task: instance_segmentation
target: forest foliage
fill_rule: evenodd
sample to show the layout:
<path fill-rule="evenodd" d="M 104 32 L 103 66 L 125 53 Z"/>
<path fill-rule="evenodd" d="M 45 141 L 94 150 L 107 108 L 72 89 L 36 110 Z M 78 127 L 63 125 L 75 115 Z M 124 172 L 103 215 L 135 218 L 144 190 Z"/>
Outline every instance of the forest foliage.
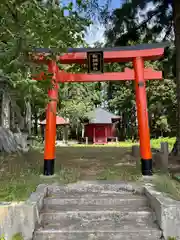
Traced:
<path fill-rule="evenodd" d="M 146 66 L 164 71 L 164 79 L 160 81 L 159 80 L 147 81 L 147 91 L 149 114 L 149 120 L 152 137 L 167 136 L 176 136 L 176 107 L 177 103 L 176 96 L 175 59 L 174 37 L 172 16 L 173 14 L 171 3 L 164 0 L 154 0 L 153 4 L 149 7 L 148 3 L 153 1 L 141 1 L 140 5 L 138 1 L 124 1 L 121 7 L 112 11 L 108 11 L 108 5 L 110 1 L 105 1 L 105 7 L 99 6 L 97 0 L 92 1 L 84 0 L 77 0 L 75 5 L 71 2 L 64 6 L 57 1 L 53 0 L 48 0 L 44 1 L 38 0 L 2 0 L 0 4 L 0 57 L 1 75 L 7 76 L 13 89 L 15 90 L 19 106 L 24 110 L 24 103 L 27 99 L 31 103 L 32 111 L 32 120 L 45 117 L 44 112 L 47 101 L 47 86 L 45 82 L 41 82 L 33 81 L 31 77 L 33 73 L 41 71 L 43 66 L 39 66 L 28 59 L 28 53 L 35 48 L 57 48 L 59 53 L 66 52 L 67 48 L 71 47 L 88 46 L 84 39 L 86 30 L 93 20 L 94 13 L 95 9 L 99 18 L 105 27 L 105 44 L 95 43 L 103 47 L 110 46 L 132 45 L 143 43 L 148 43 L 168 40 L 172 43 L 165 53 L 164 59 L 153 62 L 146 62 Z M 58 114 L 62 116 L 70 119 L 73 127 L 77 126 L 85 115 L 85 113 L 95 107 L 102 106 L 123 117 L 119 126 L 121 139 L 130 138 L 137 134 L 136 111 L 135 103 L 134 82 L 120 82 L 94 83 L 80 84 L 76 83 L 60 84 L 59 93 Z M 122 71 L 126 67 L 132 68 L 132 64 L 105 64 L 105 71 Z M 81 71 L 85 71 L 82 66 L 73 65 L 70 70 L 76 72 Z"/>

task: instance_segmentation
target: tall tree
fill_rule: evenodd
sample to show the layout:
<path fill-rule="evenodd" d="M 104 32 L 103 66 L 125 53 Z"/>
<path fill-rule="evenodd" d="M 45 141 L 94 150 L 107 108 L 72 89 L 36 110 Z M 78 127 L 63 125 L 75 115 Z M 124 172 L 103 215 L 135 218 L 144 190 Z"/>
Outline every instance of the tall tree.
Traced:
<path fill-rule="evenodd" d="M 65 6 L 60 5 L 59 1 L 23 0 L 2 0 L 0 3 L 0 63 L 2 75 L 7 76 L 8 81 L 10 81 L 12 88 L 14 88 L 16 92 L 16 98 L 19 96 L 17 102 L 20 108 L 20 112 L 23 114 L 25 106 L 29 106 L 29 101 L 33 107 L 32 111 L 37 117 L 37 106 L 41 109 L 45 107 L 47 94 L 46 90 L 49 85 L 44 82 L 36 82 L 31 80 L 31 74 L 33 73 L 33 69 L 38 70 L 39 66 L 32 64 L 27 57 L 27 53 L 32 51 L 35 48 L 54 48 L 58 49 L 58 52 L 66 52 L 67 47 L 76 47 L 84 44 L 84 33 L 86 28 L 90 22 L 88 18 L 80 16 L 74 9 L 72 2 L 71 2 Z M 80 0 L 78 7 L 83 7 Z M 26 112 L 31 112 L 26 110 Z"/>
<path fill-rule="evenodd" d="M 178 0 L 174 0 L 173 3 L 173 17 L 174 27 L 175 39 L 176 57 L 176 73 L 175 78 L 176 76 L 177 94 L 177 140 L 173 149 L 173 151 L 176 155 L 180 155 L 180 3 Z"/>
<path fill-rule="evenodd" d="M 130 1 L 126 0 L 120 9 L 115 9 L 113 13 L 108 16 L 108 18 L 106 14 L 106 20 L 108 19 L 107 29 L 106 33 L 107 39 L 107 44 L 112 44 L 116 46 L 121 45 L 126 45 L 132 40 L 136 42 L 140 39 L 144 42 L 154 41 L 171 40 L 175 42 L 175 48 L 176 52 L 175 57 L 171 55 L 163 61 L 164 65 L 162 67 L 165 71 L 167 77 L 173 79 L 174 77 L 176 81 L 177 91 L 177 131 L 177 140 L 173 150 L 174 154 L 180 154 L 180 0 L 134 0 Z M 155 7 L 147 9 L 149 3 Z M 172 65 L 176 62 L 175 69 Z M 171 47 L 171 53 L 173 50 Z M 172 68 L 174 72 L 171 72 Z M 173 75 L 169 74 L 173 73 Z"/>

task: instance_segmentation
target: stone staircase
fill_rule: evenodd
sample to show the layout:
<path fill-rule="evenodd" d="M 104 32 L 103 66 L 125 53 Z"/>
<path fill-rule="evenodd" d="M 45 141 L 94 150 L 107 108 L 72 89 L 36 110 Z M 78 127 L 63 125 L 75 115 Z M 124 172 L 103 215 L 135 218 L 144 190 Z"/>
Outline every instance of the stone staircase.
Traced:
<path fill-rule="evenodd" d="M 73 184 L 70 186 L 54 186 L 49 190 L 49 194 L 44 201 L 44 207 L 41 213 L 41 220 L 40 224 L 35 231 L 33 240 L 114 240 L 151 240 L 162 239 L 162 233 L 156 224 L 155 215 L 149 207 L 146 197 L 140 192 L 133 190 L 132 186 L 124 184 L 106 184 L 98 183 L 90 184 L 83 183 L 79 184 Z"/>

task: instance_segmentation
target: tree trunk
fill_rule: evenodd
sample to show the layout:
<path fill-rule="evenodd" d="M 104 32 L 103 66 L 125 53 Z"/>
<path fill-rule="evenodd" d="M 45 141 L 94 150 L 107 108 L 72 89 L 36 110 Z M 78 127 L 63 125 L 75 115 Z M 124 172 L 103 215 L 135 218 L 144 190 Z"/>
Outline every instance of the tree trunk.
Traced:
<path fill-rule="evenodd" d="M 34 110 L 34 133 L 36 137 L 38 134 L 38 118 L 36 110 Z"/>
<path fill-rule="evenodd" d="M 121 141 L 125 141 L 126 137 L 126 129 L 127 131 L 126 127 L 126 123 L 127 121 L 126 116 L 126 112 L 123 112 L 122 115 L 121 123 L 120 132 L 120 139 Z"/>
<path fill-rule="evenodd" d="M 112 82 L 108 82 L 107 93 L 107 99 L 110 100 L 112 99 L 112 87 L 113 83 Z"/>
<path fill-rule="evenodd" d="M 32 123 L 32 119 L 31 118 L 32 114 L 31 109 L 31 105 L 29 101 L 28 100 L 25 104 L 26 108 L 26 123 L 28 134 L 31 135 Z"/>
<path fill-rule="evenodd" d="M 81 124 L 82 128 L 81 136 L 83 140 L 84 138 L 85 132 L 85 128 L 84 124 Z"/>
<path fill-rule="evenodd" d="M 15 114 L 13 110 L 12 111 L 12 107 L 10 104 L 10 130 L 14 130 L 16 126 L 15 121 Z"/>
<path fill-rule="evenodd" d="M 10 99 L 8 94 L 7 91 L 4 91 L 2 98 L 2 109 L 1 113 L 2 127 L 5 128 L 10 129 Z"/>
<path fill-rule="evenodd" d="M 22 129 L 20 130 L 24 129 L 24 119 L 21 114 L 21 110 L 19 106 L 17 105 L 15 100 L 11 99 L 12 112 L 13 110 L 15 114 L 15 121 L 17 126 L 18 124 L 19 129 Z"/>
<path fill-rule="evenodd" d="M 180 155 L 180 1 L 178 0 L 174 0 L 173 3 L 173 13 L 174 27 L 175 39 L 176 57 L 176 75 L 177 93 L 177 137 L 176 142 L 173 148 L 172 153 L 172 154 L 176 155 Z"/>
<path fill-rule="evenodd" d="M 63 141 L 66 145 L 68 142 L 68 127 L 66 124 L 63 128 Z"/>
<path fill-rule="evenodd" d="M 132 128 L 131 135 L 132 140 L 134 143 L 137 139 L 138 135 L 138 127 L 137 118 L 137 114 L 136 105 L 134 105 L 133 108 L 131 120 L 131 130 Z"/>

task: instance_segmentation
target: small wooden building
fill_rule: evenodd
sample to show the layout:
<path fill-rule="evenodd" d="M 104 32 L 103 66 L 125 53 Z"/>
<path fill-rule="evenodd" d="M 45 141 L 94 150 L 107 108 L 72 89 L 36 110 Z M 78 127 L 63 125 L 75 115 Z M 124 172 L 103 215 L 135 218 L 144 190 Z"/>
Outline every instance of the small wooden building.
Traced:
<path fill-rule="evenodd" d="M 63 140 L 66 144 L 67 143 L 68 137 L 68 128 L 67 128 L 69 125 L 69 120 L 66 120 L 60 116 L 56 116 L 56 125 L 59 126 L 63 126 Z M 44 132 L 46 123 L 46 119 L 44 119 L 44 120 L 40 122 L 40 124 L 42 128 L 42 134 L 44 137 Z"/>
<path fill-rule="evenodd" d="M 112 140 L 116 138 L 117 137 L 116 124 L 119 121 L 120 117 L 113 114 L 101 108 L 98 108 L 93 111 L 87 114 L 88 120 L 88 122 L 84 124 L 84 136 L 87 137 L 88 137 L 88 141 L 93 143 L 96 144 L 105 144 L 110 140 Z"/>

